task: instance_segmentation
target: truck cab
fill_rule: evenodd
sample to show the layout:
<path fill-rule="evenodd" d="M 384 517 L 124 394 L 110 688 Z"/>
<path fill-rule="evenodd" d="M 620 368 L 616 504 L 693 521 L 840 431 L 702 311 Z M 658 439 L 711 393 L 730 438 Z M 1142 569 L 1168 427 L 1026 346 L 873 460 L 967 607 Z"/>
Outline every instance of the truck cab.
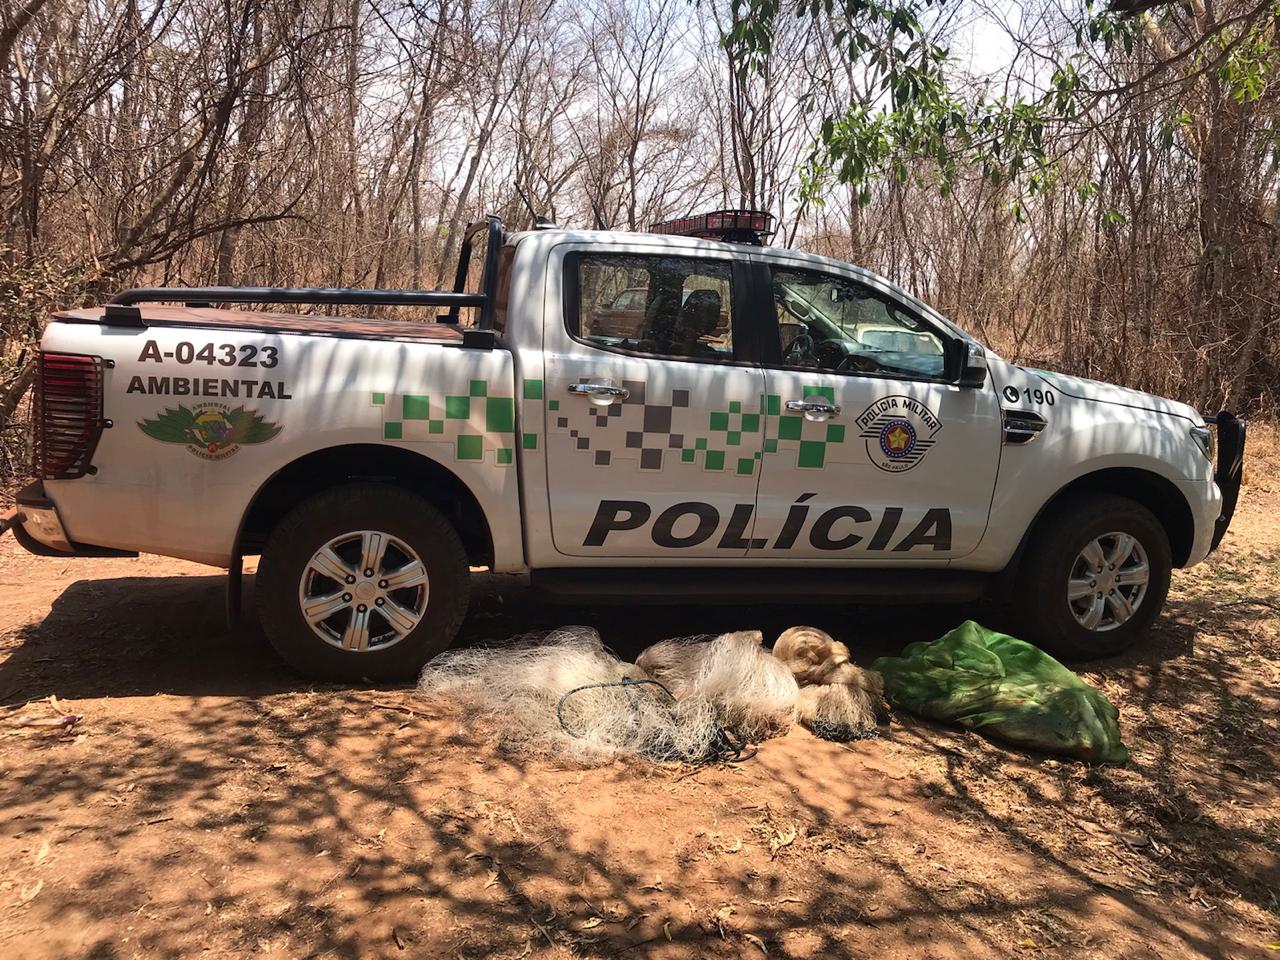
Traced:
<path fill-rule="evenodd" d="M 31 549 L 66 553 L 145 550 L 228 567 L 236 602 L 240 557 L 259 552 L 258 611 L 275 647 L 300 669 L 323 676 L 406 676 L 450 642 L 466 609 L 469 565 L 529 574 L 535 586 L 568 598 L 754 601 L 1006 599 L 1024 611 L 1028 638 L 1063 656 L 1104 656 L 1136 640 L 1161 610 L 1172 568 L 1202 561 L 1225 533 L 1239 488 L 1245 424 L 1225 412 L 1210 423 L 1184 403 L 1008 363 L 924 303 L 875 274 L 850 264 L 763 244 L 771 220 L 759 211 L 718 211 L 637 233 L 540 229 L 506 235 L 494 218 L 469 230 L 451 292 L 215 288 L 127 291 L 111 306 L 58 313 L 41 342 L 41 479 L 24 493 L 9 524 Z M 431 323 L 221 310 L 225 303 L 383 303 L 443 310 Z"/>

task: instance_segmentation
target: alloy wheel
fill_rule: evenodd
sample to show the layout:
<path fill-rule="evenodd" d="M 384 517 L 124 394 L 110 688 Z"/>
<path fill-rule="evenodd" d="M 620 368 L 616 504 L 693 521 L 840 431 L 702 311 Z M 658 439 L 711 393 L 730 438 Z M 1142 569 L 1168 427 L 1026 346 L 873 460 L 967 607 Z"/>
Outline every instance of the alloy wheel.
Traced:
<path fill-rule="evenodd" d="M 341 534 L 317 549 L 304 569 L 299 584 L 298 599 L 302 616 L 316 636 L 331 646 L 350 652 L 372 652 L 388 649 L 405 638 L 420 624 L 426 609 L 429 587 L 426 569 L 417 553 L 405 542 L 382 531 L 362 530 Z"/>
<path fill-rule="evenodd" d="M 1117 629 L 1133 617 L 1145 598 L 1150 577 L 1150 567 L 1143 545 L 1132 535 L 1121 532 L 1112 532 L 1095 537 L 1085 545 L 1073 563 L 1067 585 L 1066 600 L 1076 621 L 1087 630 L 1101 632 Z"/>

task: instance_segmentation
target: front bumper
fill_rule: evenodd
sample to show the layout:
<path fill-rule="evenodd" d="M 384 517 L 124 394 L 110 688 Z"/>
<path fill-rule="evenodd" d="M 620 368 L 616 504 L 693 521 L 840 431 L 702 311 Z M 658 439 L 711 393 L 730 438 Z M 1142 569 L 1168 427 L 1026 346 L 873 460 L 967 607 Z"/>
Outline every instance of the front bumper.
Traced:
<path fill-rule="evenodd" d="M 68 535 L 55 505 L 45 494 L 42 481 L 35 481 L 22 489 L 16 496 L 16 506 L 0 518 L 0 536 L 9 529 L 26 550 L 34 555 L 65 557 L 136 557 L 138 553 L 74 542 Z"/>
<path fill-rule="evenodd" d="M 1214 531 L 1210 549 L 1216 549 L 1226 533 L 1234 513 L 1242 480 L 1246 429 L 1246 421 L 1224 410 L 1219 412 L 1214 419 L 1217 429 L 1217 461 L 1214 478 L 1222 497 L 1221 512 L 1214 525 Z"/>

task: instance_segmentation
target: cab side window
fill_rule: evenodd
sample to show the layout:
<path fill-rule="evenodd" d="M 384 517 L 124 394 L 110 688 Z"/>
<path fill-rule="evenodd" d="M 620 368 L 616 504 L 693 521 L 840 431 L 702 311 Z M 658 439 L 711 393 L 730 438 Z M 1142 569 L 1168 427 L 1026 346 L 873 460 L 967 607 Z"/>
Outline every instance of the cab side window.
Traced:
<path fill-rule="evenodd" d="M 941 378 L 945 373 L 945 353 L 943 340 L 933 329 L 895 302 L 865 286 L 847 278 L 806 271 L 773 270 L 773 292 L 784 366 L 833 372 L 921 378 Z"/>
<path fill-rule="evenodd" d="M 724 360 L 733 358 L 731 266 L 726 262 L 666 256 L 593 254 L 578 256 L 570 268 L 570 291 L 577 296 L 571 300 L 566 318 L 571 335 L 594 346 L 618 351 L 699 360 Z"/>

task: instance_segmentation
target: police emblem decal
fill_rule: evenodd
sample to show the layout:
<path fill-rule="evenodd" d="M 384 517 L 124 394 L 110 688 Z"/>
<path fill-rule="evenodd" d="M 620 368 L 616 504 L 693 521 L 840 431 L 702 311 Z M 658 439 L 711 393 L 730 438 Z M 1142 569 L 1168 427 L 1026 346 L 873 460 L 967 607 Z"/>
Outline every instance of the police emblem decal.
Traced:
<path fill-rule="evenodd" d="M 207 402 L 196 404 L 191 408 L 181 405 L 175 409 L 167 408 L 153 419 L 140 420 L 137 425 L 146 435 L 163 442 L 183 444 L 191 454 L 205 460 L 222 460 L 235 454 L 242 445 L 266 442 L 281 432 L 282 426 L 266 420 L 259 414 L 242 406 L 233 409 L 224 404 Z"/>
<path fill-rule="evenodd" d="M 909 421 L 901 419 L 894 419 L 887 422 L 880 430 L 879 443 L 881 452 L 892 460 L 900 460 L 909 456 L 915 448 L 917 437 L 916 431 Z"/>
<path fill-rule="evenodd" d="M 855 422 L 865 443 L 868 457 L 875 466 L 887 472 L 898 473 L 912 469 L 923 459 L 935 442 L 942 425 L 933 411 L 916 399 L 902 395 L 894 395 L 879 399 L 870 404 Z"/>

